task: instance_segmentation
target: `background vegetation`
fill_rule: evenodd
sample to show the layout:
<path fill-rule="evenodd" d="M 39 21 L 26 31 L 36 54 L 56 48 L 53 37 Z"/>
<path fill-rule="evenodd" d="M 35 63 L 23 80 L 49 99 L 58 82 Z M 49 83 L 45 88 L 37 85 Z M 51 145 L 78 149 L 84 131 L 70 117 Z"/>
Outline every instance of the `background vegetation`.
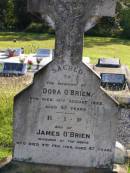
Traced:
<path fill-rule="evenodd" d="M 54 31 L 46 25 L 45 21 L 41 20 L 40 14 L 36 14 L 34 15 L 27 13 L 27 0 L 3 0 L 5 1 L 0 1 L 0 31 L 14 31 L 39 32 L 46 33 L 46 32 L 50 33 L 54 33 Z M 102 36 L 106 36 L 123 37 L 130 38 L 130 0 L 121 0 L 118 2 L 117 9 L 117 15 L 115 18 L 105 17 L 100 20 L 99 24 L 88 32 L 86 33 L 90 35 Z"/>

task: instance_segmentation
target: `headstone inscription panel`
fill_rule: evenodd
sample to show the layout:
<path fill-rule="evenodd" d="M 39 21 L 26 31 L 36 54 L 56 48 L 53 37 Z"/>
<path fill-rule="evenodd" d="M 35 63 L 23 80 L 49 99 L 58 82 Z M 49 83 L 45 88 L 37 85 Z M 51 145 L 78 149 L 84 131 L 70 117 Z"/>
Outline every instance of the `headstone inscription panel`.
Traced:
<path fill-rule="evenodd" d="M 98 62 L 97 66 L 102 67 L 112 67 L 110 68 L 114 67 L 112 68 L 117 68 L 121 66 L 120 64 L 120 60 L 119 59 L 109 58 L 111 59 L 107 58 L 100 58 L 98 61 Z"/>
<path fill-rule="evenodd" d="M 117 90 L 121 90 L 125 89 L 126 85 L 126 79 L 124 74 L 107 73 L 101 73 L 101 86 L 107 89 L 114 90 L 112 91 Z"/>
<path fill-rule="evenodd" d="M 125 75 L 124 74 L 120 74 L 108 73 L 101 73 L 101 81 L 105 83 L 111 83 L 124 84 L 126 79 L 125 80 Z"/>
<path fill-rule="evenodd" d="M 16 63 L 6 62 L 2 64 L 2 68 L 0 72 L 0 74 L 5 75 L 22 75 L 26 74 L 27 70 L 27 65 L 22 63 Z"/>
<path fill-rule="evenodd" d="M 36 55 L 38 57 L 50 57 L 51 51 L 51 49 L 38 49 Z"/>
<path fill-rule="evenodd" d="M 50 164 L 72 166 L 95 167 L 111 167 L 115 144 L 116 126 L 118 111 L 117 104 L 100 89 L 100 80 L 90 69 L 80 62 L 78 65 L 73 65 L 65 61 L 63 62 L 55 60 L 35 75 L 34 82 L 31 86 L 15 97 L 15 105 L 14 112 L 15 116 L 14 131 L 14 141 L 15 143 L 13 160 Z"/>

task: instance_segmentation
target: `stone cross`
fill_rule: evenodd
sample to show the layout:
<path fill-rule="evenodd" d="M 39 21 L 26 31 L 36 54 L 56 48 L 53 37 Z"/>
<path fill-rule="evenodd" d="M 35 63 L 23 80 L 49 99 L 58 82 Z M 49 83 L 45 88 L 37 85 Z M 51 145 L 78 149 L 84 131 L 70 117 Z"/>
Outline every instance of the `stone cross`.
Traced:
<path fill-rule="evenodd" d="M 39 1 L 33 0 L 28 0 L 28 11 L 33 12 L 38 12 L 50 22 L 52 23 L 55 28 L 56 37 L 55 50 L 55 58 L 57 58 L 63 60 L 68 60 L 72 62 L 70 63 L 77 63 L 82 60 L 83 40 L 83 36 L 85 29 L 87 30 L 92 27 L 97 23 L 97 20 L 103 16 L 113 16 L 115 13 L 115 8 L 117 0 L 64 0 L 37 0 Z"/>
<path fill-rule="evenodd" d="M 113 158 L 116 138 L 116 127 L 119 110 L 118 103 L 107 95 L 104 90 L 100 86 L 100 79 L 95 72 L 82 62 L 83 36 L 84 30 L 92 27 L 99 17 L 106 15 L 109 16 L 114 15 L 115 9 L 115 4 L 116 0 L 45 0 L 28 0 L 28 9 L 32 12 L 38 12 L 48 20 L 55 28 L 56 36 L 55 55 L 55 59 L 49 63 L 36 73 L 35 72 L 33 83 L 15 97 L 14 102 L 14 145 L 13 160 L 34 163 L 41 163 L 45 169 L 45 164 L 51 165 L 46 172 L 59 172 L 57 171 L 50 171 L 52 165 L 56 166 L 52 168 L 56 168 L 64 170 L 61 166 L 65 166 L 65 172 L 79 172 L 83 173 L 90 168 L 95 169 L 99 169 L 99 173 L 106 171 L 100 169 L 104 168 L 107 171 L 112 169 Z M 74 171 L 70 170 L 72 166 Z M 85 171 L 79 168 L 85 168 Z"/>

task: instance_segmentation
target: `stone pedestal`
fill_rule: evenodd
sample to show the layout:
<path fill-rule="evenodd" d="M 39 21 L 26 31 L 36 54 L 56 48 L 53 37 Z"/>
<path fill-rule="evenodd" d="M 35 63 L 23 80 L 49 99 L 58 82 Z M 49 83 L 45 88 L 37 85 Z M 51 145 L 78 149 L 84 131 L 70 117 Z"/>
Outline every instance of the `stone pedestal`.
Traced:
<path fill-rule="evenodd" d="M 112 171 L 111 170 L 103 169 L 94 169 L 94 168 L 92 169 L 76 167 L 72 167 L 58 166 L 54 166 L 39 164 L 28 163 L 20 162 L 15 162 L 13 161 L 11 162 L 7 165 L 4 167 L 0 169 L 0 173 L 112 173 Z"/>

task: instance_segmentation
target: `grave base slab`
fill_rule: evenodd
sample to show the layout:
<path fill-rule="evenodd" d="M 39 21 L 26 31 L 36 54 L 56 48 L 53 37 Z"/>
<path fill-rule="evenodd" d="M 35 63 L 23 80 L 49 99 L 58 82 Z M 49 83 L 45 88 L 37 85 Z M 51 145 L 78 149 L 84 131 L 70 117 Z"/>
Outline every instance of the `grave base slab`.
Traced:
<path fill-rule="evenodd" d="M 106 169 L 100 169 L 82 168 L 76 167 L 54 166 L 40 164 L 28 163 L 12 161 L 11 162 L 2 168 L 0 169 L 0 173 L 114 173 L 110 170 Z"/>

